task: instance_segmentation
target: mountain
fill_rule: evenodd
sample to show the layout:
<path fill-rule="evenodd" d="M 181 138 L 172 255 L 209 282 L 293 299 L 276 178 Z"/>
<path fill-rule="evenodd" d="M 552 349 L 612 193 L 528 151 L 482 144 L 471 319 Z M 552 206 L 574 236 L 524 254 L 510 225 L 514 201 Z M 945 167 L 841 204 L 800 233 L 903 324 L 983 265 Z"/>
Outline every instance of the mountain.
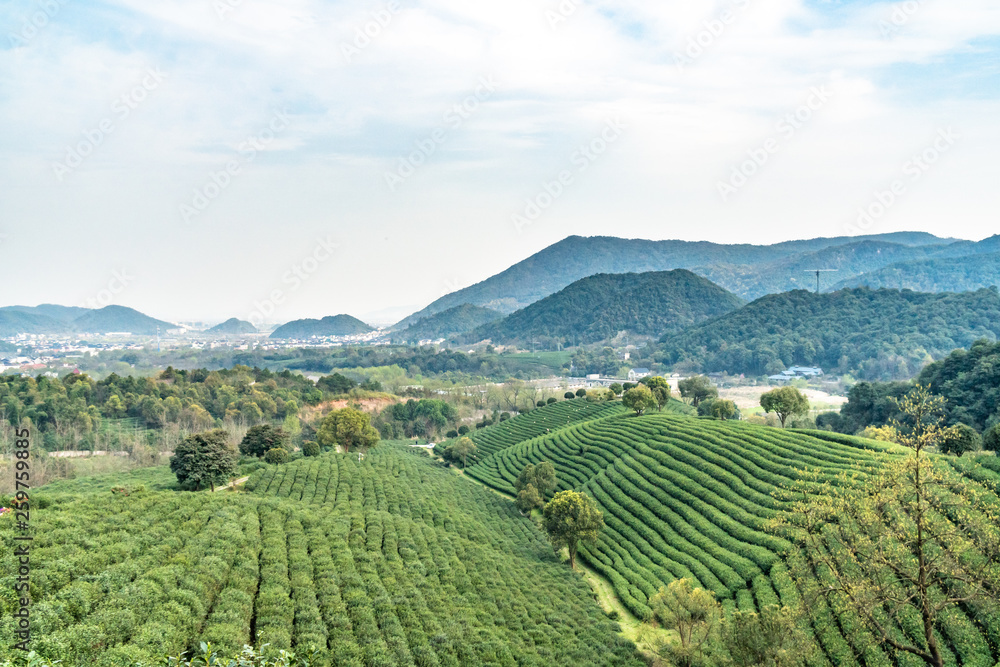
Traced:
<path fill-rule="evenodd" d="M 1000 284 L 1000 252 L 989 254 L 971 254 L 966 256 L 897 263 L 840 282 L 836 287 L 847 287 L 866 286 L 874 288 L 885 287 L 927 292 L 944 291 L 971 291 Z"/>
<path fill-rule="evenodd" d="M 69 323 L 78 318 L 88 313 L 91 309 L 80 307 L 72 307 L 50 304 L 43 304 L 34 307 L 22 306 L 13 306 L 0 309 L 1 310 L 15 310 L 26 314 L 39 315 L 64 323 Z"/>
<path fill-rule="evenodd" d="M 164 333 L 169 329 L 176 328 L 176 325 L 150 317 L 134 309 L 122 306 L 110 305 L 100 309 L 90 311 L 72 321 L 73 329 L 82 333 L 99 334 L 117 332 L 126 332 L 139 335 L 151 335 L 159 332 Z"/>
<path fill-rule="evenodd" d="M 776 373 L 791 365 L 820 366 L 827 372 L 850 373 L 869 380 L 911 379 L 923 366 L 979 339 L 996 340 L 1000 334 L 1000 293 L 994 288 L 962 293 L 924 293 L 886 289 L 855 288 L 820 294 L 801 290 L 763 297 L 738 310 L 663 340 L 658 362 L 694 371 L 724 371 L 734 374 L 762 375 Z"/>
<path fill-rule="evenodd" d="M 47 316 L 32 312 L 24 312 L 16 307 L 0 308 L 0 337 L 8 337 L 23 334 L 57 334 L 69 331 L 69 326 L 64 323 Z"/>
<path fill-rule="evenodd" d="M 408 342 L 416 342 L 427 339 L 434 340 L 446 338 L 465 333 L 485 324 L 501 319 L 503 315 L 497 311 L 469 304 L 463 304 L 420 320 L 393 337 Z"/>
<path fill-rule="evenodd" d="M 320 320 L 312 319 L 305 319 L 293 321 L 281 326 L 271 334 L 269 338 L 280 339 L 303 339 L 313 337 L 339 336 L 356 335 L 370 332 L 374 329 L 360 320 L 349 315 L 342 314 L 334 316 L 327 316 Z"/>
<path fill-rule="evenodd" d="M 742 300 L 706 279 L 685 269 L 666 272 L 599 274 L 579 280 L 556 293 L 540 300 L 498 322 L 480 327 L 465 337 L 470 340 L 490 339 L 497 343 L 563 340 L 568 344 L 587 344 L 611 338 L 623 331 L 640 336 L 659 336 L 676 332 L 714 317 L 734 311 L 744 305 Z"/>
<path fill-rule="evenodd" d="M 683 268 L 693 270 L 746 300 L 760 297 L 774 289 L 781 291 L 811 284 L 799 266 L 782 266 L 797 257 L 803 259 L 827 249 L 843 246 L 857 246 L 846 254 L 870 254 L 870 248 L 858 245 L 866 241 L 912 248 L 944 250 L 956 241 L 918 232 L 902 232 L 889 234 L 855 237 L 824 238 L 786 242 L 768 246 L 743 244 L 735 245 L 671 240 L 657 241 L 608 237 L 589 237 L 571 236 L 479 283 L 444 296 L 398 323 L 394 328 L 401 329 L 423 318 L 465 303 L 491 308 L 509 314 L 556 292 L 579 279 L 599 273 L 638 273 Z M 862 262 L 862 269 L 866 271 L 897 261 L 898 253 L 893 252 L 882 263 Z M 783 271 L 784 282 L 775 280 L 774 271 Z M 803 265 L 827 258 L 812 256 Z M 860 272 L 845 263 L 845 271 Z M 805 266 L 805 269 L 841 267 Z"/>
<path fill-rule="evenodd" d="M 236 335 L 258 333 L 257 329 L 254 325 L 247 321 L 240 320 L 237 318 L 232 318 L 207 330 L 205 333 L 225 335 Z"/>

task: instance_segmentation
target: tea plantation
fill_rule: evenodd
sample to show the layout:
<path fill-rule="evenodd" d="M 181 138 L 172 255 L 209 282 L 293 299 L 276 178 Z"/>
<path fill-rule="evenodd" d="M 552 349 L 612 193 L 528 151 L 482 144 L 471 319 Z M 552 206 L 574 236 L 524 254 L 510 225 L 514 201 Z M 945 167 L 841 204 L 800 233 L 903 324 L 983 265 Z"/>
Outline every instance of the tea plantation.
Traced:
<path fill-rule="evenodd" d="M 797 606 L 802 596 L 783 559 L 791 545 L 767 526 L 787 506 L 774 492 L 802 479 L 804 468 L 819 472 L 818 482 L 838 483 L 838 473 L 871 471 L 901 451 L 895 446 L 820 432 L 796 432 L 746 424 L 653 413 L 639 417 L 618 415 L 583 422 L 500 449 L 467 471 L 468 475 L 508 495 L 525 464 L 549 461 L 555 466 L 559 489 L 581 489 L 597 501 L 607 524 L 596 546 L 580 549 L 583 560 L 610 581 L 625 606 L 639 618 L 649 618 L 648 600 L 663 585 L 678 578 L 691 578 L 700 586 L 714 592 L 728 609 L 752 610 L 775 603 Z M 811 659 L 814 665 L 887 665 L 898 664 L 848 616 L 837 615 L 820 603 L 807 620 L 821 650 Z M 970 603 L 963 611 L 946 614 L 939 629 L 946 640 L 948 664 L 994 667 L 1000 657 L 1000 614 Z M 956 460 L 955 467 L 975 479 L 997 478 L 996 471 L 988 467 L 973 468 Z M 899 665 L 919 665 L 923 661 L 902 657 Z"/>

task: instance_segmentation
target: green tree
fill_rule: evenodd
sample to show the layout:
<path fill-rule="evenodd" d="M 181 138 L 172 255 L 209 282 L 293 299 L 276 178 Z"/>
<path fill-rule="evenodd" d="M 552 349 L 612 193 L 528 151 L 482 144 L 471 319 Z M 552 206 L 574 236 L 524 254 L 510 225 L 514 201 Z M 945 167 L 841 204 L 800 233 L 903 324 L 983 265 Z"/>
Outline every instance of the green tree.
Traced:
<path fill-rule="evenodd" d="M 288 449 L 288 434 L 280 428 L 279 429 L 267 424 L 250 427 L 239 445 L 240 454 L 261 458 L 270 450 L 277 448 Z"/>
<path fill-rule="evenodd" d="M 647 387 L 640 385 L 625 392 L 622 399 L 623 404 L 634 411 L 637 416 L 641 416 L 646 410 L 656 406 L 657 402 L 651 390 Z"/>
<path fill-rule="evenodd" d="M 682 398 L 688 399 L 693 407 L 697 407 L 704 400 L 708 398 L 713 398 L 718 396 L 718 389 L 712 385 L 708 377 L 704 376 L 696 376 L 679 381 L 678 385 Z"/>
<path fill-rule="evenodd" d="M 537 507 L 543 507 L 545 503 L 542 497 L 534 485 L 529 483 L 518 492 L 515 503 L 519 511 L 523 514 L 527 514 Z"/>
<path fill-rule="evenodd" d="M 215 484 L 227 481 L 237 469 L 238 453 L 236 449 L 230 446 L 227 432 L 221 428 L 189 436 L 177 445 L 169 465 L 181 485 L 188 488 L 193 486 L 196 491 L 201 489 L 202 485 L 208 485 L 214 492 Z"/>
<path fill-rule="evenodd" d="M 316 434 L 317 440 L 322 447 L 343 447 L 345 452 L 357 451 L 360 457 L 369 449 L 376 446 L 380 439 L 379 433 L 371 424 L 371 419 L 369 414 L 351 408 L 344 408 L 330 412 L 323 420 Z"/>
<path fill-rule="evenodd" d="M 467 437 L 462 437 L 455 444 L 450 447 L 451 452 L 454 457 L 461 459 L 463 469 L 467 468 L 467 460 L 469 456 L 475 456 L 477 451 L 477 447 L 474 441 Z"/>
<path fill-rule="evenodd" d="M 733 418 L 737 412 L 737 408 L 734 402 L 730 400 L 717 400 L 713 402 L 711 410 L 713 416 L 721 420 L 728 420 Z"/>
<path fill-rule="evenodd" d="M 575 396 L 578 397 L 584 397 L 588 394 L 587 393 L 586 389 L 582 388 L 580 388 L 575 392 Z"/>
<path fill-rule="evenodd" d="M 537 465 L 528 464 L 523 468 L 514 484 L 518 500 L 518 507 L 524 513 L 536 507 L 541 508 L 546 504 L 544 499 L 556 486 L 556 478 L 554 466 L 549 462 L 541 462 Z"/>
<path fill-rule="evenodd" d="M 722 609 L 712 592 L 693 586 L 690 579 L 684 578 L 672 582 L 661 589 L 648 600 L 652 615 L 651 621 L 656 626 L 678 632 L 679 642 L 656 641 L 653 645 L 655 652 L 679 667 L 707 666 L 717 664 L 711 661 L 712 647 L 718 636 L 722 618 Z"/>
<path fill-rule="evenodd" d="M 805 663 L 815 651 L 814 643 L 801 629 L 798 616 L 792 608 L 775 605 L 766 605 L 759 612 L 747 611 L 737 611 L 725 618 L 722 633 L 722 643 L 728 653 L 733 664 L 739 667 L 797 667 Z"/>
<path fill-rule="evenodd" d="M 321 448 L 318 442 L 314 441 L 305 441 L 302 445 L 302 452 L 305 457 L 311 457 L 318 456 L 321 452 Z"/>
<path fill-rule="evenodd" d="M 662 410 L 669 402 L 671 394 L 671 390 L 669 386 L 657 386 L 652 388 L 652 392 L 655 400 L 658 411 L 662 412 Z"/>
<path fill-rule="evenodd" d="M 564 393 L 564 399 L 568 399 L 567 400 L 575 398 L 576 396 L 577 395 L 572 392 L 568 391 Z"/>
<path fill-rule="evenodd" d="M 568 549 L 571 568 L 575 569 L 576 557 L 580 543 L 594 543 L 598 539 L 600 531 L 604 528 L 603 514 L 592 499 L 583 493 L 567 490 L 557 494 L 544 508 L 545 527 L 554 548 L 558 550 L 564 547 Z"/>
<path fill-rule="evenodd" d="M 945 665 L 938 628 L 942 618 L 960 606 L 995 600 L 1000 587 L 1000 513 L 991 492 L 956 475 L 950 467 L 930 459 L 927 452 L 940 443 L 949 431 L 944 426 L 944 399 L 932 395 L 927 387 L 919 386 L 897 402 L 901 419 L 892 423 L 898 442 L 911 450 L 909 455 L 889 461 L 863 478 L 844 473 L 836 484 L 804 482 L 791 497 L 799 499 L 774 523 L 789 530 L 790 536 L 805 543 L 793 560 L 801 584 L 815 589 L 815 571 L 824 571 L 827 581 L 817 590 L 837 612 L 851 616 L 880 643 L 897 653 L 915 656 L 932 667 Z M 897 633 L 896 627 L 909 628 L 913 632 Z"/>
<path fill-rule="evenodd" d="M 998 455 L 1000 455 L 1000 422 L 987 429 L 983 436 L 983 445 L 985 449 L 993 451 Z"/>
<path fill-rule="evenodd" d="M 965 424 L 959 424 L 948 429 L 943 435 L 939 443 L 938 448 L 939 452 L 957 456 L 961 456 L 968 452 L 981 451 L 983 444 L 983 440 L 975 429 Z"/>
<path fill-rule="evenodd" d="M 810 406 L 807 398 L 795 387 L 782 387 L 766 393 L 761 396 L 760 403 L 761 407 L 768 413 L 772 412 L 776 413 L 783 429 L 789 416 L 808 413 Z"/>
<path fill-rule="evenodd" d="M 280 448 L 274 448 L 267 451 L 264 457 L 266 463 L 274 465 L 284 464 L 288 462 L 289 458 L 287 450 Z"/>
<path fill-rule="evenodd" d="M 615 394 L 616 397 L 621 396 L 624 390 L 620 383 L 612 383 L 609 387 L 610 391 Z"/>

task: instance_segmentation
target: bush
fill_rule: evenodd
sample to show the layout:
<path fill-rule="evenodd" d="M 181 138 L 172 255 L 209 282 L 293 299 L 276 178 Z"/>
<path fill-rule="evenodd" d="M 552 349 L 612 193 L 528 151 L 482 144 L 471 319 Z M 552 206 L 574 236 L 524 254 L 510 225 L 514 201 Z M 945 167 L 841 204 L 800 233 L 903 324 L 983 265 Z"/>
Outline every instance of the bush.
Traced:
<path fill-rule="evenodd" d="M 448 439 L 452 439 L 458 437 L 459 434 L 457 430 L 452 429 L 446 432 L 445 437 Z"/>
<path fill-rule="evenodd" d="M 303 443 L 302 450 L 303 455 L 308 457 L 317 456 L 320 454 L 321 450 L 320 446 L 317 442 L 313 441 L 307 441 Z"/>
<path fill-rule="evenodd" d="M 468 434 L 471 430 L 469 426 L 465 425 L 463 425 L 458 428 L 457 433 L 459 436 L 463 436 Z"/>
<path fill-rule="evenodd" d="M 275 448 L 268 451 L 265 455 L 264 459 L 267 464 L 277 465 L 287 463 L 289 456 L 286 450 L 279 448 Z"/>
<path fill-rule="evenodd" d="M 587 393 L 586 389 L 581 388 L 576 391 L 575 394 L 576 397 L 583 397 L 587 395 Z"/>
<path fill-rule="evenodd" d="M 572 399 L 576 397 L 576 395 L 572 392 L 566 392 L 564 395 L 564 399 Z"/>
<path fill-rule="evenodd" d="M 555 397 L 551 397 L 547 399 L 546 404 L 549 405 L 553 404 L 557 402 L 557 400 Z"/>
<path fill-rule="evenodd" d="M 546 404 L 547 403 L 543 400 L 538 400 L 536 403 L 536 407 L 544 407 Z"/>

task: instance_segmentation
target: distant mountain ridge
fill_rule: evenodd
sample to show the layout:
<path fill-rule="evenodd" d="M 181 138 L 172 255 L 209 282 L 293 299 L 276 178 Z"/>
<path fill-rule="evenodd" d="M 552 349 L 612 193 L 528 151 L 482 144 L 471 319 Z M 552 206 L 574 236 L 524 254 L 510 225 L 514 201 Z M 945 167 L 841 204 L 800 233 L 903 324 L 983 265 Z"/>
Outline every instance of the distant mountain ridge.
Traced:
<path fill-rule="evenodd" d="M 397 330 L 431 315 L 465 303 L 491 308 L 509 314 L 556 292 L 581 278 L 600 273 L 638 273 L 687 269 L 705 277 L 747 301 L 768 294 L 809 287 L 814 284 L 805 270 L 820 268 L 842 269 L 836 280 L 841 280 L 900 261 L 922 260 L 950 248 L 964 255 L 976 252 L 977 243 L 940 238 L 923 232 L 901 232 L 878 235 L 797 240 L 772 245 L 724 244 L 670 240 L 662 241 L 608 237 L 571 236 L 546 248 L 481 282 L 444 296 L 393 326 Z M 835 264 L 831 266 L 810 266 L 815 262 Z"/>
<path fill-rule="evenodd" d="M 174 324 L 150 317 L 134 309 L 122 306 L 111 305 L 98 309 L 91 309 L 44 304 L 36 307 L 12 306 L 0 308 L 0 336 L 8 337 L 23 334 L 49 334 L 53 335 L 79 333 L 86 334 L 129 333 L 137 335 L 149 335 L 175 328 Z"/>
<path fill-rule="evenodd" d="M 279 327 L 269 336 L 273 339 L 302 339 L 314 337 L 357 335 L 374 331 L 372 327 L 358 319 L 346 314 L 341 314 L 334 316 L 328 316 L 319 320 L 313 319 L 303 319 L 290 322 Z"/>
<path fill-rule="evenodd" d="M 469 304 L 463 304 L 418 321 L 397 334 L 393 338 L 409 342 L 418 342 L 422 340 L 436 340 L 442 338 L 446 338 L 465 333 L 485 324 L 501 319 L 503 315 L 498 311 Z"/>
<path fill-rule="evenodd" d="M 622 332 L 634 335 L 656 337 L 677 332 L 717 316 L 732 312 L 745 304 L 741 299 L 708 280 L 688 270 L 679 269 L 674 271 L 618 274 L 599 274 L 578 280 L 565 288 L 534 303 L 500 321 L 479 327 L 463 337 L 466 343 L 489 339 L 496 343 L 527 342 L 535 340 L 542 343 L 559 342 L 568 345 L 587 344 L 610 339 Z"/>
<path fill-rule="evenodd" d="M 234 317 L 207 330 L 206 333 L 225 335 L 237 335 L 258 333 L 258 329 L 251 323 Z"/>

